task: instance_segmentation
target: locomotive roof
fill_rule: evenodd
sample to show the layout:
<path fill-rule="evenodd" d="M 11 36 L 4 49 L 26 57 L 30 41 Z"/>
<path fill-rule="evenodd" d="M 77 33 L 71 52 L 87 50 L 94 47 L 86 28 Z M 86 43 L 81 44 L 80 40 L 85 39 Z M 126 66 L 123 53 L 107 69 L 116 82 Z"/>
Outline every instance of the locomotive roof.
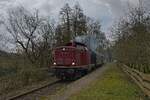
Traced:
<path fill-rule="evenodd" d="M 66 46 L 71 45 L 77 46 L 78 45 L 82 46 L 87 47 L 85 44 L 78 42 L 74 42 L 76 41 L 68 43 L 67 42 Z"/>

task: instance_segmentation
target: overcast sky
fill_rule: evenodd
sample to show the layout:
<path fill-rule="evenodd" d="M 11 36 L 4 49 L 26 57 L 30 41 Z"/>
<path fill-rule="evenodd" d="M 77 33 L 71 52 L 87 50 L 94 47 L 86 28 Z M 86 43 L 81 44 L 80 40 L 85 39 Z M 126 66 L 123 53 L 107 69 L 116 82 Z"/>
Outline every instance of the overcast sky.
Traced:
<path fill-rule="evenodd" d="M 65 3 L 69 3 L 71 7 L 72 6 L 78 1 L 84 11 L 84 13 L 88 16 L 100 21 L 101 21 L 102 26 L 102 30 L 106 33 L 107 36 L 109 36 L 109 31 L 113 23 L 122 16 L 124 15 L 124 14 L 127 10 L 128 5 L 133 6 L 137 6 L 139 0 L 0 0 L 0 17 L 1 15 L 5 16 L 6 12 L 7 12 L 8 8 L 12 8 L 20 5 L 23 6 L 29 10 L 33 10 L 38 9 L 42 15 L 46 16 L 50 16 L 56 19 L 58 19 L 58 15 L 60 10 L 64 5 Z M 141 0 L 145 2 L 144 4 L 146 4 L 150 9 L 150 0 Z M 0 35 L 5 33 L 0 24 Z M 5 43 L 4 44 L 5 46 Z"/>
<path fill-rule="evenodd" d="M 131 6 L 135 6 L 138 5 L 138 1 L 140 0 L 0 0 L 0 14 L 4 15 L 4 14 L 8 8 L 13 7 L 20 5 L 21 5 L 25 7 L 30 10 L 37 9 L 39 9 L 42 14 L 48 16 L 52 16 L 57 19 L 60 9 L 61 8 L 63 7 L 65 3 L 69 3 L 71 6 L 75 4 L 77 2 L 79 2 L 81 6 L 84 11 L 85 14 L 91 17 L 101 21 L 102 25 L 102 27 L 103 31 L 108 32 L 109 28 L 112 24 L 114 20 L 118 19 L 119 17 L 123 15 L 126 10 L 127 5 L 130 4 Z M 150 6 L 150 0 L 141 0 L 144 1 Z"/>

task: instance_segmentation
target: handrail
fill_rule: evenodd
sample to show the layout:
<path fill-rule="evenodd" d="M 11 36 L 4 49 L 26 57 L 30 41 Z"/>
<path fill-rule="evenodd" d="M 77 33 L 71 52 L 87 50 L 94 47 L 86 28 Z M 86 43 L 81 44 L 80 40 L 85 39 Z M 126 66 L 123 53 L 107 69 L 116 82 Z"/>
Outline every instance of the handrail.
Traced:
<path fill-rule="evenodd" d="M 135 82 L 143 91 L 150 99 L 150 74 L 145 74 L 141 72 L 137 71 L 139 70 L 133 69 L 125 65 L 122 66 L 123 71 L 129 75 Z"/>

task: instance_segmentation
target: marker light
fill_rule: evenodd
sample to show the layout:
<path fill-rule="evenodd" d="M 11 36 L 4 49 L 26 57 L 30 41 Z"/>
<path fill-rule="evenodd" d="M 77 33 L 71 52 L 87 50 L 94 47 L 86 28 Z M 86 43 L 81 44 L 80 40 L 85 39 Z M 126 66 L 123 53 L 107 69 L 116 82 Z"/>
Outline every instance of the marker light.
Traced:
<path fill-rule="evenodd" d="M 65 51 L 65 48 L 63 48 L 63 51 Z"/>
<path fill-rule="evenodd" d="M 53 65 L 56 65 L 56 62 L 54 62 Z"/>
<path fill-rule="evenodd" d="M 73 63 L 72 61 L 72 65 L 75 65 L 74 61 Z"/>

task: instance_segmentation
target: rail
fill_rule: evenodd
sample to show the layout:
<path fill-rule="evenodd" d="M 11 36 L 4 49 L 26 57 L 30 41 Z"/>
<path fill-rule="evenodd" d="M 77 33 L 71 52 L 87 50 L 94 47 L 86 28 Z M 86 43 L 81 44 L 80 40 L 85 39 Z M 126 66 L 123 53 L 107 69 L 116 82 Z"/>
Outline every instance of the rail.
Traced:
<path fill-rule="evenodd" d="M 45 84 L 39 87 L 35 88 L 32 89 L 19 94 L 8 98 L 6 99 L 11 100 L 15 100 L 19 98 L 23 97 L 27 95 L 35 92 L 40 90 L 49 86 L 52 86 L 60 82 L 60 80 L 56 80 L 56 81 Z"/>
<path fill-rule="evenodd" d="M 135 82 L 142 90 L 146 95 L 149 99 L 150 97 L 150 74 L 145 74 L 134 69 L 127 67 L 129 66 L 123 65 L 122 67 L 123 71 L 129 75 Z"/>

